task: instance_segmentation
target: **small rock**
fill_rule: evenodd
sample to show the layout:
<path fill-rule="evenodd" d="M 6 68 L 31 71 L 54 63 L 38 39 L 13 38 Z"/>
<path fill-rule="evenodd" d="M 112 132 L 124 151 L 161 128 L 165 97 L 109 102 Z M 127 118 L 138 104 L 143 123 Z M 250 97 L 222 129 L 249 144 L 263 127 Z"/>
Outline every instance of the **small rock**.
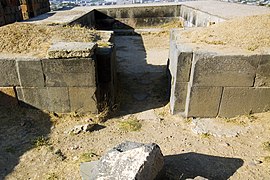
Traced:
<path fill-rule="evenodd" d="M 261 164 L 264 163 L 260 160 L 254 160 L 252 161 L 256 164 Z"/>
<path fill-rule="evenodd" d="M 186 179 L 187 180 L 208 180 L 208 179 L 200 176 L 196 176 L 194 179 L 190 178 Z"/>
<path fill-rule="evenodd" d="M 86 124 L 84 125 L 83 125 L 82 129 L 85 133 L 86 132 L 90 131 L 94 128 L 95 124 Z"/>
<path fill-rule="evenodd" d="M 69 134 L 78 134 L 82 132 L 83 130 L 83 132 L 87 132 L 92 131 L 95 125 L 96 124 L 85 124 L 83 125 L 77 125 L 72 128 L 69 132 Z"/>

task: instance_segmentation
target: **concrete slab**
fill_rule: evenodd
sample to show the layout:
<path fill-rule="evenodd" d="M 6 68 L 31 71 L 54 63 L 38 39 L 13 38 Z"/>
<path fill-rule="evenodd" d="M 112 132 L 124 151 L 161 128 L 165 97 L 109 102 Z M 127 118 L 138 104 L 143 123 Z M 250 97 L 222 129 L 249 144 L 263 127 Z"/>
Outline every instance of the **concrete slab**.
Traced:
<path fill-rule="evenodd" d="M 57 58 L 76 58 L 76 57 L 80 58 L 84 58 L 91 57 L 94 53 L 95 49 L 96 49 L 97 45 L 96 43 L 88 42 L 58 42 L 54 44 L 48 49 L 48 55 L 47 53 L 48 58 L 52 59 Z"/>
<path fill-rule="evenodd" d="M 19 85 L 19 82 L 16 69 L 16 64 L 15 59 L 0 59 L 0 70 L 1 68 L 0 75 L 0 86 L 4 87 L 5 86 L 14 86 Z"/>
<path fill-rule="evenodd" d="M 36 60 L 30 59 L 19 59 L 17 60 L 16 61 L 16 66 L 18 74 L 20 85 L 20 86 L 25 87 L 43 87 L 45 86 L 43 72 L 41 62 L 41 60 L 35 59 Z"/>
<path fill-rule="evenodd" d="M 265 88 L 239 87 L 225 87 L 224 89 L 222 98 L 220 106 L 219 115 L 221 117 L 233 117 L 239 115 L 247 115 L 251 113 L 254 113 L 268 111 L 270 110 L 270 88 L 265 87 Z"/>
<path fill-rule="evenodd" d="M 222 93 L 222 87 L 191 87 L 188 110 L 187 117 L 216 117 L 218 114 L 219 106 Z"/>
<path fill-rule="evenodd" d="M 69 90 L 70 101 L 71 111 L 74 112 L 88 112 L 97 113 L 98 111 L 97 106 L 97 102 L 95 94 L 96 92 L 96 88 L 94 87 L 70 87 Z"/>
<path fill-rule="evenodd" d="M 194 72 L 193 82 L 193 86 L 241 86 L 253 86 L 257 67 L 260 59 L 260 55 L 253 55 L 249 56 L 239 55 L 220 55 L 204 52 L 206 53 L 194 53 L 194 58 L 193 63 L 195 63 Z"/>

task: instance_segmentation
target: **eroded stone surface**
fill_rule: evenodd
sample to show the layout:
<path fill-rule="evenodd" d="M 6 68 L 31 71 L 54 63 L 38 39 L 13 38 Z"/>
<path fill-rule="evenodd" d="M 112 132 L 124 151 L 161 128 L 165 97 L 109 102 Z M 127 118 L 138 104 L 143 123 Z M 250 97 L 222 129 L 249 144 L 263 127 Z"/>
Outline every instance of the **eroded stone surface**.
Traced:
<path fill-rule="evenodd" d="M 83 57 L 91 57 L 94 53 L 94 51 L 97 45 L 96 43 L 82 42 L 59 42 L 54 44 L 49 48 L 48 53 L 48 58 L 66 58 Z"/>

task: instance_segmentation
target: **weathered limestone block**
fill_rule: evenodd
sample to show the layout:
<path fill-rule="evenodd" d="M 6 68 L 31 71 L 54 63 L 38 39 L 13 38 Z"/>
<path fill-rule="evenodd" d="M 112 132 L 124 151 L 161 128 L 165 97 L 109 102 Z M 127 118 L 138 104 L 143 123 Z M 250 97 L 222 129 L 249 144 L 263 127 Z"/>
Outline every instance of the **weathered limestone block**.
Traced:
<path fill-rule="evenodd" d="M 41 60 L 33 59 L 19 59 L 16 61 L 16 65 L 19 79 L 20 85 L 20 86 L 25 87 L 44 87 L 44 79 L 42 67 L 41 62 Z"/>
<path fill-rule="evenodd" d="M 14 59 L 0 59 L 0 86 L 14 86 L 19 85 L 19 82 L 16 70 L 16 63 Z"/>
<path fill-rule="evenodd" d="M 270 88 L 264 87 L 260 88 L 244 87 L 225 87 L 223 93 L 222 99 L 219 112 L 219 116 L 222 117 L 233 117 L 239 115 L 243 115 L 247 114 L 252 113 L 262 112 L 270 110 Z"/>
<path fill-rule="evenodd" d="M 17 87 L 16 89 L 18 97 L 19 100 L 22 105 L 25 105 L 39 109 L 62 113 L 69 112 L 70 112 L 70 106 L 69 101 L 68 88 L 64 87 L 53 87 L 35 88 L 31 88 Z"/>
<path fill-rule="evenodd" d="M 158 145 L 153 143 L 151 144 L 144 144 L 132 142 L 126 142 L 117 146 L 110 151 L 101 158 L 98 162 L 94 162 L 83 164 L 81 164 L 81 172 L 83 179 L 94 180 L 108 179 L 117 180 L 154 180 L 158 176 L 161 171 L 163 167 L 164 161 L 163 156 L 160 149 Z"/>
<path fill-rule="evenodd" d="M 52 59 L 57 58 L 77 58 L 75 57 L 82 58 L 91 57 L 94 53 L 94 51 L 97 45 L 96 43 L 88 42 L 59 42 L 54 44 L 49 48 L 48 53 L 48 58 Z"/>
<path fill-rule="evenodd" d="M 191 87 L 189 100 L 189 104 L 188 108 L 187 117 L 215 117 L 219 114 L 218 113 L 222 92 L 222 87 Z"/>
<path fill-rule="evenodd" d="M 255 55 L 250 56 L 232 55 L 216 55 L 208 53 L 194 53 L 194 58 L 193 63 L 195 63 L 194 69 L 193 86 L 237 86 L 235 87 L 244 86 L 253 86 L 256 70 L 261 56 Z"/>
<path fill-rule="evenodd" d="M 16 93 L 13 87 L 0 87 L 0 106 L 5 106 L 10 107 L 18 105 L 17 96 L 16 98 Z"/>
<path fill-rule="evenodd" d="M 69 89 L 70 103 L 71 111 L 82 112 L 89 112 L 96 113 L 98 112 L 97 105 L 96 94 L 95 96 L 96 88 L 94 87 L 70 87 Z"/>
<path fill-rule="evenodd" d="M 95 62 L 93 59 L 89 58 L 80 58 L 76 59 L 48 59 L 42 60 L 44 75 L 45 73 L 46 85 L 47 86 L 52 86 L 56 87 L 71 86 L 77 87 L 92 86 L 96 86 L 96 81 L 95 72 L 96 74 L 95 66 Z"/>
<path fill-rule="evenodd" d="M 181 52 L 179 55 L 178 60 L 177 67 L 178 65 L 177 70 L 177 82 L 189 82 L 191 66 L 192 59 L 193 55 L 192 52 Z"/>
<path fill-rule="evenodd" d="M 255 81 L 255 86 L 258 87 L 270 87 L 270 55 L 262 55 L 262 57 L 257 70 Z"/>

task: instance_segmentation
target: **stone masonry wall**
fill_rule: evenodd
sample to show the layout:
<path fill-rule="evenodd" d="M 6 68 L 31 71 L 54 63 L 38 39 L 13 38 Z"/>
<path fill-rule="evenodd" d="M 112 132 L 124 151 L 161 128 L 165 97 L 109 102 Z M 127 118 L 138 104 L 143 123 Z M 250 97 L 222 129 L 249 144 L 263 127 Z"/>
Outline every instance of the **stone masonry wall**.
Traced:
<path fill-rule="evenodd" d="M 188 46 L 188 45 L 176 43 L 175 39 L 180 38 L 177 34 L 177 30 L 172 31 L 170 46 L 170 62 L 169 67 L 172 77 L 170 105 L 172 114 L 180 113 L 184 116 L 189 117 L 214 117 L 218 116 L 223 117 L 233 117 L 239 115 L 243 115 L 251 113 L 262 112 L 270 110 L 270 55 L 257 55 L 231 54 L 212 52 L 197 51 Z"/>

